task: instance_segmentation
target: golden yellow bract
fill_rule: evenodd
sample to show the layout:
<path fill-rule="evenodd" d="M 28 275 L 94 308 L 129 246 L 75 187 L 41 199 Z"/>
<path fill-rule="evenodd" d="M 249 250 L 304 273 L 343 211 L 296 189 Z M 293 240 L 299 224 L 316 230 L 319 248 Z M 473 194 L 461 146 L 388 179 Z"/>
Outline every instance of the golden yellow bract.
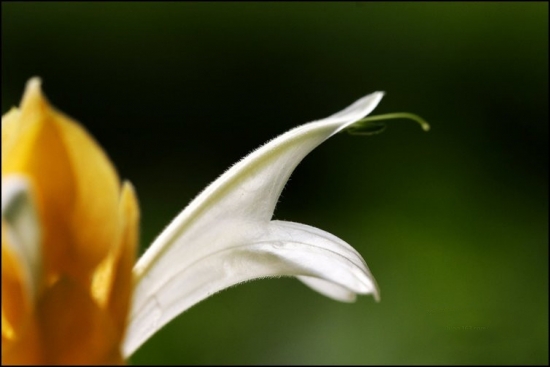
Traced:
<path fill-rule="evenodd" d="M 132 270 L 138 238 L 139 207 L 132 187 L 128 182 L 121 185 L 114 167 L 100 147 L 80 125 L 51 107 L 41 92 L 39 79 L 34 78 L 29 81 L 19 109 L 14 108 L 2 117 L 2 178 L 14 174 L 26 177 L 32 189 L 32 198 L 38 212 L 41 240 L 41 275 L 38 284 L 33 284 L 36 295 L 30 294 L 25 286 L 20 261 L 12 252 L 3 231 L 2 240 L 2 363 L 87 364 L 123 363 L 120 348 L 125 329 L 132 288 Z"/>

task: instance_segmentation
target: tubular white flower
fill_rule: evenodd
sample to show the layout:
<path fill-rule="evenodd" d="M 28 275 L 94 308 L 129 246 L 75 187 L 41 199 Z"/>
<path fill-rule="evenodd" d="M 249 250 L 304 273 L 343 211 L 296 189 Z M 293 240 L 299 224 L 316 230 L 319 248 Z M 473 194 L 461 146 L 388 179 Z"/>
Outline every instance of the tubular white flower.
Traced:
<path fill-rule="evenodd" d="M 361 119 L 375 108 L 383 96 L 383 92 L 375 92 L 357 101 L 345 109 L 325 119 L 299 126 L 276 138 L 253 152 L 232 167 L 211 184 L 188 205 L 159 236 L 134 266 L 135 288 L 128 328 L 122 352 L 126 358 L 159 329 L 182 312 L 216 292 L 245 281 L 270 276 L 295 276 L 316 291 L 340 301 L 353 301 L 356 294 L 372 294 L 378 299 L 377 286 L 362 257 L 349 245 L 342 240 L 322 230 L 301 224 L 271 220 L 278 199 L 293 170 L 308 153 L 331 136 Z"/>

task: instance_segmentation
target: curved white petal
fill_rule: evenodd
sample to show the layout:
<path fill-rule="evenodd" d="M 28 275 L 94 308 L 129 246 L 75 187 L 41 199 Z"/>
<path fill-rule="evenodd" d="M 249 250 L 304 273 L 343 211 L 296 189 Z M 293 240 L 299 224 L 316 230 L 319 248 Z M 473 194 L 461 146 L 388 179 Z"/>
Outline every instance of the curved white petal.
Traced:
<path fill-rule="evenodd" d="M 309 276 L 298 276 L 296 277 L 306 285 L 320 293 L 328 297 L 338 301 L 351 303 L 355 301 L 357 297 L 355 292 L 351 291 L 346 288 L 331 282 L 322 279 Z"/>
<path fill-rule="evenodd" d="M 365 294 L 377 292 L 375 283 L 360 255 L 342 240 L 318 229 L 294 223 L 270 221 L 277 201 L 284 186 L 294 169 L 305 156 L 326 139 L 364 117 L 374 109 L 383 96 L 383 92 L 377 92 L 360 99 L 347 108 L 325 119 L 299 126 L 276 138 L 253 152 L 232 167 L 211 184 L 188 205 L 159 236 L 139 260 L 134 268 L 136 283 L 127 334 L 123 347 L 125 356 L 129 356 L 156 331 L 180 313 L 211 294 L 234 284 L 261 277 L 285 275 L 314 277 L 336 284 L 333 288 L 301 279 L 312 288 L 337 299 L 343 299 L 344 288 L 348 292 Z"/>
<path fill-rule="evenodd" d="M 31 189 L 28 180 L 23 177 L 16 175 L 10 175 L 2 179 L 2 202 L 1 206 L 2 214 L 2 219 L 5 224 L 7 239 L 6 247 L 16 256 L 22 268 L 25 279 L 25 285 L 31 299 L 35 297 L 41 274 L 40 226 L 36 209 L 32 197 Z"/>

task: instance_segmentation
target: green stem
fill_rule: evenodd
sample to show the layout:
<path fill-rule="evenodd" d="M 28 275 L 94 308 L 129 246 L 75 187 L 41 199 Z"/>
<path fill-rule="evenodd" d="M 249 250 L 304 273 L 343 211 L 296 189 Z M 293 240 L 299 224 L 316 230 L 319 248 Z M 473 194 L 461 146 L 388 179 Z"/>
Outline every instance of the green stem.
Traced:
<path fill-rule="evenodd" d="M 410 119 L 415 121 L 420 124 L 420 125 L 424 131 L 430 131 L 430 125 L 423 119 L 419 116 L 411 113 L 401 112 L 399 113 L 392 113 L 367 117 L 360 120 L 355 123 L 358 124 L 365 122 L 367 123 L 370 122 L 383 120 L 394 119 Z"/>

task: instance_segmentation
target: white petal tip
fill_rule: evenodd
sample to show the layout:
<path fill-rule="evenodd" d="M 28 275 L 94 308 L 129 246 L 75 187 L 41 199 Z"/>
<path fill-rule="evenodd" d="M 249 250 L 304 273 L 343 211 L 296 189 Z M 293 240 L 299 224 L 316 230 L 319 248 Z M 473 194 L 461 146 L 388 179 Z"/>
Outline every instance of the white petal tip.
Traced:
<path fill-rule="evenodd" d="M 33 89 L 40 88 L 42 83 L 42 79 L 39 77 L 36 76 L 29 79 L 26 84 L 26 89 Z"/>

